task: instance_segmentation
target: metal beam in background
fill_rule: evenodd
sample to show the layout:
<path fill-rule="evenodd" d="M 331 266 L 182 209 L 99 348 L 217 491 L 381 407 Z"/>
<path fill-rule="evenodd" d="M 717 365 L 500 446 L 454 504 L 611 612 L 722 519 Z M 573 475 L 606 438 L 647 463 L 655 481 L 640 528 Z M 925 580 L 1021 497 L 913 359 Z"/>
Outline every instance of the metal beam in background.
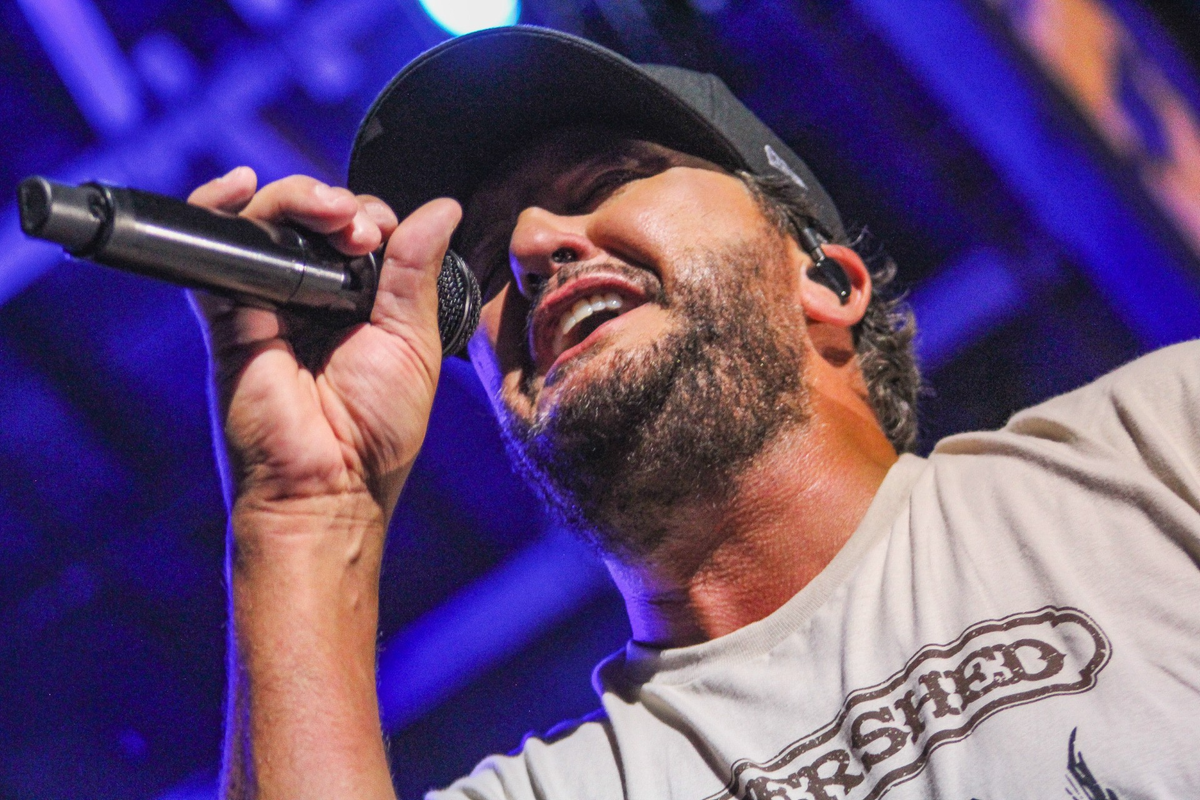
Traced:
<path fill-rule="evenodd" d="M 1092 282 L 1148 349 L 1200 335 L 1200 287 L 1189 263 L 1176 249 L 1166 245 L 1080 140 L 1059 129 L 1041 113 L 1048 87 L 1034 84 L 971 15 L 961 0 L 852 0 L 862 16 L 906 62 L 932 95 L 945 105 L 1049 235 L 1077 260 Z"/>
<path fill-rule="evenodd" d="M 92 0 L 16 0 L 21 8 L 77 105 L 93 128 L 103 136 L 114 137 L 128 132 L 141 122 L 143 113 L 139 84 L 116 39 Z"/>
<path fill-rule="evenodd" d="M 909 302 L 918 321 L 917 352 L 922 371 L 931 374 L 964 349 L 1010 319 L 1022 309 L 1035 282 L 1040 286 L 1053 284 L 1059 272 L 1055 264 L 1035 275 L 1029 275 L 1031 271 L 1011 262 L 1010 256 L 997 250 L 980 248 L 972 251 L 918 286 L 910 295 Z"/>
<path fill-rule="evenodd" d="M 608 575 L 600 563 L 572 534 L 553 528 L 501 565 L 392 637 L 382 646 L 378 669 L 379 702 L 384 731 L 395 734 L 478 677 L 492 669 L 565 620 L 610 585 Z M 216 800 L 216 780 L 205 778 L 186 782 L 161 795 L 157 800 Z"/>
<path fill-rule="evenodd" d="M 1054 83 L 1129 176 L 1135 175 L 1147 199 L 1184 239 L 1194 258 L 1200 259 L 1200 75 L 1190 66 L 1177 45 L 1157 26 L 1150 15 L 1131 0 L 974 0 L 992 9 L 992 14 L 1005 25 L 1050 82 Z"/>
<path fill-rule="evenodd" d="M 530 547 L 392 640 L 384 661 L 401 672 L 443 647 L 452 652 L 419 672 L 418 681 L 390 688 L 384 668 L 384 709 L 391 730 L 397 730 L 489 668 L 519 650 L 578 609 L 605 586 L 605 572 L 578 543 L 563 534 L 553 534 Z M 294 76 L 274 45 L 266 44 L 227 60 L 194 101 L 116 146 L 83 156 L 55 175 L 69 181 L 100 179 L 166 192 L 179 192 L 189 160 L 206 153 L 227 164 L 249 162 L 271 176 L 297 172 L 319 172 L 255 112 L 291 88 Z M 11 204 L 0 219 L 11 223 L 0 231 L 0 304 L 63 258 L 57 247 L 27 240 L 19 233 L 15 209 Z M 215 787 L 188 783 L 168 796 L 213 797 Z M 359 14 L 351 27 L 365 31 L 374 25 L 370 15 Z M 346 31 L 348 16 L 339 12 L 336 22 L 348 41 L 355 31 Z M 371 5 L 379 15 L 387 11 L 385 2 L 357 2 L 357 6 Z M 322 20 L 310 14 L 306 23 L 324 28 Z"/>
<path fill-rule="evenodd" d="M 384 730 L 394 734 L 484 673 L 492 669 L 565 620 L 609 585 L 607 573 L 597 558 L 569 532 L 553 528 L 542 537 L 420 619 L 390 638 L 382 647 L 378 668 L 379 701 Z"/>
<path fill-rule="evenodd" d="M 228 0 L 228 4 L 249 26 L 261 29 L 273 29 L 281 25 L 294 14 L 296 3 L 292 0 Z"/>
<path fill-rule="evenodd" d="M 399 728 L 572 613 L 603 586 L 603 573 L 593 561 L 585 564 L 557 532 L 534 544 L 390 641 L 381 660 L 381 702 L 390 731 Z M 92 154 L 65 171 L 71 179 L 102 177 L 171 192 L 181 187 L 169 183 L 187 160 L 202 152 L 216 152 L 224 163 L 270 163 L 277 174 L 312 167 L 254 113 L 290 88 L 294 77 L 274 46 L 264 46 L 223 65 L 197 104 L 183 109 L 121 147 Z M 954 325 L 931 331 L 925 322 L 925 363 L 940 363 L 1020 306 L 1021 284 L 1009 266 L 978 252 L 914 294 L 913 302 L 919 309 L 957 303 L 960 297 L 987 298 L 974 315 L 956 319 Z M 18 233 L 12 206 L 0 218 L 8 226 L 0 229 L 0 303 L 58 260 L 57 250 L 28 243 Z M 383 14 L 394 10 L 392 0 L 368 0 L 349 4 L 373 13 L 346 25 L 345 39 L 368 32 Z M 988 143 L 982 148 L 994 158 L 1008 154 L 1001 125 L 991 130 L 984 119 L 971 123 L 972 134 Z M 1061 235 L 1070 244 L 1085 220 L 1067 217 Z M 912 57 L 936 62 L 922 70 L 946 70 L 954 60 L 936 54 Z M 1025 194 L 1041 191 L 1064 173 L 1061 164 L 1055 177 L 1023 186 Z M 946 103 L 964 102 L 958 93 L 972 88 L 934 91 Z M 303 23 L 318 26 L 325 19 L 311 8 Z M 991 98 L 985 97 L 976 115 L 992 111 Z M 418 683 L 401 684 L 396 675 L 419 676 Z M 1018 123 L 1027 124 L 1022 113 L 1010 112 Z M 895 3 L 909 14 L 914 3 Z M 1160 336 L 1151 324 L 1145 338 Z M 1054 216 L 1056 209 L 1048 206 L 1040 214 Z M 239 135 L 227 138 L 226 130 L 237 130 Z M 206 796 L 203 788 L 188 796 Z M 22 0 L 24 7 L 40 0 Z M 939 84 L 948 78 L 927 79 Z M 857 0 L 865 7 L 873 0 Z"/>
<path fill-rule="evenodd" d="M 239 53 L 217 67 L 197 99 L 112 146 L 86 153 L 51 176 L 71 182 L 97 179 L 170 194 L 182 192 L 189 162 L 206 153 L 228 167 L 244 164 L 255 166 L 263 178 L 270 179 L 301 171 L 334 181 L 289 143 L 257 118 L 257 110 L 279 98 L 292 87 L 290 68 L 276 42 L 267 41 Z M 21 233 L 15 203 L 8 203 L 0 214 L 0 306 L 63 259 L 61 248 L 28 239 Z M 349 29 L 345 6 L 336 11 L 336 21 L 348 40 L 355 34 L 364 34 L 373 29 L 387 12 L 388 0 L 361 0 L 348 4 L 360 13 L 352 17 L 357 27 Z M 310 13 L 288 31 L 306 28 L 321 29 L 323 18 Z M 39 0 L 22 0 L 34 7 Z"/>

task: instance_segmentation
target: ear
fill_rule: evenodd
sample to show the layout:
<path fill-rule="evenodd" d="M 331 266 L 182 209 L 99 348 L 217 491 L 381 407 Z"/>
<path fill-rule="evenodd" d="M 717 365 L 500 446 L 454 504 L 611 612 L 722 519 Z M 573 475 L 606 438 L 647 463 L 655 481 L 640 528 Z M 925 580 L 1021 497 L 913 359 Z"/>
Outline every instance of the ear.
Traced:
<path fill-rule="evenodd" d="M 827 257 L 841 267 L 850 283 L 850 296 L 843 302 L 833 290 L 809 274 L 813 268 L 811 259 L 806 258 L 801 273 L 800 293 L 802 305 L 808 318 L 814 321 L 827 323 L 840 327 L 849 328 L 861 320 L 870 301 L 872 289 L 870 273 L 859 255 L 852 248 L 835 244 L 825 244 L 821 247 Z"/>

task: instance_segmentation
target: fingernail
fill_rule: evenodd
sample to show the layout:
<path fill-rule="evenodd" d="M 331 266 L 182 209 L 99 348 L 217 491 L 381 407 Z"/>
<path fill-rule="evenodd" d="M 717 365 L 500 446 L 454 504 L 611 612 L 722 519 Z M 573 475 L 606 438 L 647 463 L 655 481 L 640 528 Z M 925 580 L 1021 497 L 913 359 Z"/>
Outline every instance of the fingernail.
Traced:
<path fill-rule="evenodd" d="M 248 168 L 244 166 L 237 166 L 218 179 L 222 181 L 227 181 L 231 180 Z"/>
<path fill-rule="evenodd" d="M 381 202 L 375 201 L 365 203 L 363 207 L 367 214 L 376 224 L 381 226 L 390 224 L 394 224 L 396 220 L 393 213 L 387 205 Z"/>
<path fill-rule="evenodd" d="M 353 229 L 351 235 L 352 240 L 361 243 L 365 243 L 371 236 L 372 227 L 362 214 L 354 216 L 353 225 Z"/>

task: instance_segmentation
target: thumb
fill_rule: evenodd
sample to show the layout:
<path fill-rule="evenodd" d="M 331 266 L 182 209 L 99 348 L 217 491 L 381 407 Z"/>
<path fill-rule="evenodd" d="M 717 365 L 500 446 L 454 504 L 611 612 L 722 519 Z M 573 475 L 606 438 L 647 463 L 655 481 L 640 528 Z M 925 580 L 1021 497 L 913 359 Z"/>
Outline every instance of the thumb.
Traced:
<path fill-rule="evenodd" d="M 426 347 L 431 347 L 437 359 L 441 358 L 441 344 L 437 326 L 437 279 L 450 238 L 462 215 L 460 205 L 452 199 L 440 198 L 429 202 L 414 211 L 398 226 L 389 239 L 381 269 L 376 297 L 371 316 L 372 325 L 401 336 L 415 345 L 417 339 Z"/>

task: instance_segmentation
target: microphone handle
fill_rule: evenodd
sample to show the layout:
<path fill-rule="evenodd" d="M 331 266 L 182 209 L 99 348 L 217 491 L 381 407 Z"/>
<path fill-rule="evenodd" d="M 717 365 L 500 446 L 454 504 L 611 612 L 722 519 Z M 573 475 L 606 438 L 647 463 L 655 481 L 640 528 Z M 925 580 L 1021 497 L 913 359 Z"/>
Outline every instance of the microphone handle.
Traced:
<path fill-rule="evenodd" d="M 22 229 L 29 235 L 60 243 L 71 254 L 110 267 L 246 301 L 307 311 L 330 324 L 348 324 L 368 320 L 374 300 L 384 250 L 354 258 L 345 257 L 319 236 L 293 228 L 201 208 L 164 195 L 95 183 L 70 186 L 32 175 L 21 183 L 18 192 Z M 481 302 L 478 285 L 460 257 L 448 250 L 438 280 L 439 304 L 438 322 L 445 355 L 460 351 L 477 326 Z"/>

